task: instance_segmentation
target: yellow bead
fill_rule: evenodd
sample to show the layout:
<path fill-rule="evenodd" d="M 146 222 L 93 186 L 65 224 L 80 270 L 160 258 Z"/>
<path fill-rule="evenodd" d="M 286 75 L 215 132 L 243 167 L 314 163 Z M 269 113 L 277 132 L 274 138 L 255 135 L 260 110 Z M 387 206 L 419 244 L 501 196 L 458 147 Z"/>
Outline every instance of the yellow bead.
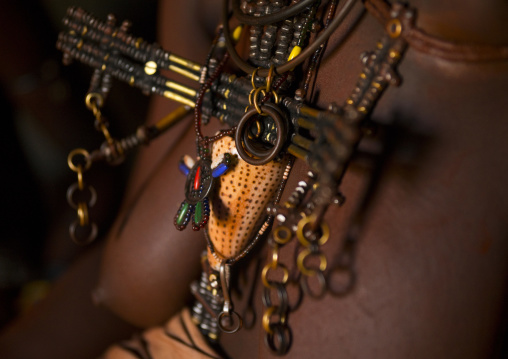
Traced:
<path fill-rule="evenodd" d="M 295 46 L 291 52 L 288 58 L 288 61 L 290 61 L 292 60 L 301 53 L 302 48 L 299 46 Z"/>
<path fill-rule="evenodd" d="M 235 42 L 237 42 L 239 39 L 241 35 L 243 28 L 241 25 L 237 27 L 236 27 L 234 31 L 233 32 L 232 37 Z"/>

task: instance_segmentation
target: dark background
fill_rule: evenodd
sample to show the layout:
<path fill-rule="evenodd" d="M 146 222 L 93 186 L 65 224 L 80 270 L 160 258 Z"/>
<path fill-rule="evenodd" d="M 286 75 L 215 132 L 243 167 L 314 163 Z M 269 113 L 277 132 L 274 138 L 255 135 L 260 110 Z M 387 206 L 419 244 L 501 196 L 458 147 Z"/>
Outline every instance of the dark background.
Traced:
<path fill-rule="evenodd" d="M 84 104 L 92 70 L 76 62 L 67 67 L 62 65 L 61 54 L 55 47 L 59 31 L 64 29 L 61 21 L 68 6 L 79 6 L 103 20 L 112 12 L 120 24 L 125 18 L 132 21 L 131 33 L 150 42 L 155 41 L 157 1 L 125 0 L 42 1 L 32 0 L 18 2 L 1 0 L 0 6 L 0 104 L 2 111 L 1 169 L 0 244 L 0 328 L 29 307 L 44 295 L 51 284 L 85 248 L 75 245 L 70 238 L 67 227 L 76 219 L 76 212 L 66 203 L 66 189 L 77 180 L 76 174 L 67 167 L 67 155 L 74 148 L 83 148 L 91 151 L 99 147 L 105 138 L 94 127 L 94 117 Z M 112 167 L 103 163 L 95 163 L 84 175 L 85 182 L 97 189 L 98 197 L 97 205 L 90 209 L 90 217 L 103 231 L 112 219 L 120 200 L 133 156 L 131 155 L 123 165 Z M 115 81 L 110 96 L 103 108 L 104 115 L 109 119 L 111 136 L 119 139 L 132 133 L 143 123 L 149 98 L 125 84 Z"/>

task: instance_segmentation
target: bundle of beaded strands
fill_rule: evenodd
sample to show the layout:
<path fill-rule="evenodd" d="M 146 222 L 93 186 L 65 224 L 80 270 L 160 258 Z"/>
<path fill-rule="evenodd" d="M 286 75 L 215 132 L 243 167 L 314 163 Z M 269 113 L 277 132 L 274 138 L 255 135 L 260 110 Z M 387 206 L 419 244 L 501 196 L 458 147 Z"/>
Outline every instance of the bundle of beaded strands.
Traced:
<path fill-rule="evenodd" d="M 320 248 L 329 239 L 329 228 L 322 219 L 329 205 L 344 201 L 338 187 L 362 135 L 362 127 L 380 97 L 388 86 L 400 84 L 396 69 L 408 45 L 441 58 L 459 61 L 475 61 L 508 59 L 508 47 L 452 44 L 430 36 L 414 26 L 415 12 L 398 2 L 391 6 L 382 0 L 365 1 L 365 8 L 385 25 L 386 33 L 374 51 L 362 55 L 364 66 L 355 88 L 342 106 L 333 105 L 327 110 L 316 109 L 307 100 L 328 39 L 347 15 L 356 1 L 346 0 L 339 6 L 338 1 L 303 0 L 299 1 L 232 0 L 232 20 L 228 0 L 224 0 L 222 24 L 203 67 L 128 35 L 128 22 L 115 29 L 113 17 L 105 25 L 79 9 L 70 9 L 66 21 L 71 31 L 60 35 L 58 45 L 68 60 L 75 58 L 96 68 L 86 102 L 101 125 L 100 110 L 114 76 L 149 93 L 153 92 L 182 103 L 183 107 L 154 127 L 141 127 L 134 136 L 120 141 L 114 140 L 104 126 L 99 126 L 108 141 L 102 148 L 91 155 L 81 149 L 70 154 L 69 163 L 80 179 L 68 196 L 72 205 L 73 191 L 86 189 L 81 176 L 95 158 L 118 159 L 129 149 L 152 140 L 193 109 L 197 141 L 197 161 L 186 155 L 180 163 L 180 170 L 187 176 L 184 199 L 174 218 L 175 225 L 180 231 L 191 225 L 194 230 L 203 230 L 208 246 L 201 279 L 190 286 L 196 300 L 191 316 L 203 335 L 211 342 L 217 342 L 220 332 L 233 333 L 242 327 L 242 318 L 234 309 L 230 294 L 230 273 L 234 264 L 247 255 L 260 240 L 267 238 L 271 248 L 270 256 L 261 273 L 265 311 L 262 318 L 266 344 L 276 355 L 288 354 L 292 339 L 288 319 L 289 307 L 287 289 L 290 271 L 278 261 L 280 249 L 296 237 L 300 250 L 295 260 L 301 288 L 308 296 L 319 297 L 327 291 L 326 278 L 327 260 Z M 279 203 L 295 157 L 305 161 L 311 169 L 285 203 Z M 158 72 L 158 68 L 167 68 L 200 82 L 200 90 L 196 91 L 167 79 Z M 203 136 L 201 126 L 213 116 L 230 127 L 211 137 Z M 245 61 L 235 50 L 235 42 L 246 38 L 249 42 L 249 56 Z M 87 203 L 74 204 L 78 209 L 79 226 L 88 226 Z M 238 77 L 222 71 L 229 58 L 244 74 Z M 85 166 L 75 165 L 73 155 L 84 155 Z M 318 282 L 318 290 L 311 290 L 309 279 Z M 317 267 L 308 266 L 310 256 L 317 259 Z M 70 229 L 74 239 L 77 225 L 76 221 Z M 277 280 L 271 272 L 283 273 Z"/>

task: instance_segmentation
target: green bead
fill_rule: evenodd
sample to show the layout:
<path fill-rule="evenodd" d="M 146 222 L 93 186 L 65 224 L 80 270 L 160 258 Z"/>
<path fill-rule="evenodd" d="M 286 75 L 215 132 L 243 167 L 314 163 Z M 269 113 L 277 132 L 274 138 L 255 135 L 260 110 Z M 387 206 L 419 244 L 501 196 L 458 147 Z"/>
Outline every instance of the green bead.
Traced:
<path fill-rule="evenodd" d="M 202 221 L 203 217 L 203 204 L 200 200 L 196 205 L 195 207 L 194 220 L 195 223 L 198 224 Z"/>
<path fill-rule="evenodd" d="M 186 216 L 189 209 L 189 204 L 188 202 L 184 202 L 181 208 L 176 221 L 177 225 L 182 226 L 185 221 Z"/>

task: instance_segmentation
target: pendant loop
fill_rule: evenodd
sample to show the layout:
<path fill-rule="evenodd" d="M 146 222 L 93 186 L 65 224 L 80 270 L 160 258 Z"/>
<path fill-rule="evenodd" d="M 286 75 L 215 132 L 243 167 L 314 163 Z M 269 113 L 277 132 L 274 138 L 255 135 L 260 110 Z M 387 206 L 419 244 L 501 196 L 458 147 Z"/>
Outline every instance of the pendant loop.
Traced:
<path fill-rule="evenodd" d="M 276 105 L 267 103 L 260 106 L 262 112 L 267 114 L 274 122 L 276 129 L 276 142 L 271 148 L 267 148 L 267 145 L 262 144 L 254 139 L 249 139 L 248 135 L 250 126 L 256 119 L 258 112 L 254 107 L 248 110 L 240 120 L 238 124 L 235 136 L 236 147 L 239 155 L 245 162 L 256 166 L 263 165 L 273 160 L 279 154 L 283 147 L 287 136 L 287 122 L 283 113 Z"/>

